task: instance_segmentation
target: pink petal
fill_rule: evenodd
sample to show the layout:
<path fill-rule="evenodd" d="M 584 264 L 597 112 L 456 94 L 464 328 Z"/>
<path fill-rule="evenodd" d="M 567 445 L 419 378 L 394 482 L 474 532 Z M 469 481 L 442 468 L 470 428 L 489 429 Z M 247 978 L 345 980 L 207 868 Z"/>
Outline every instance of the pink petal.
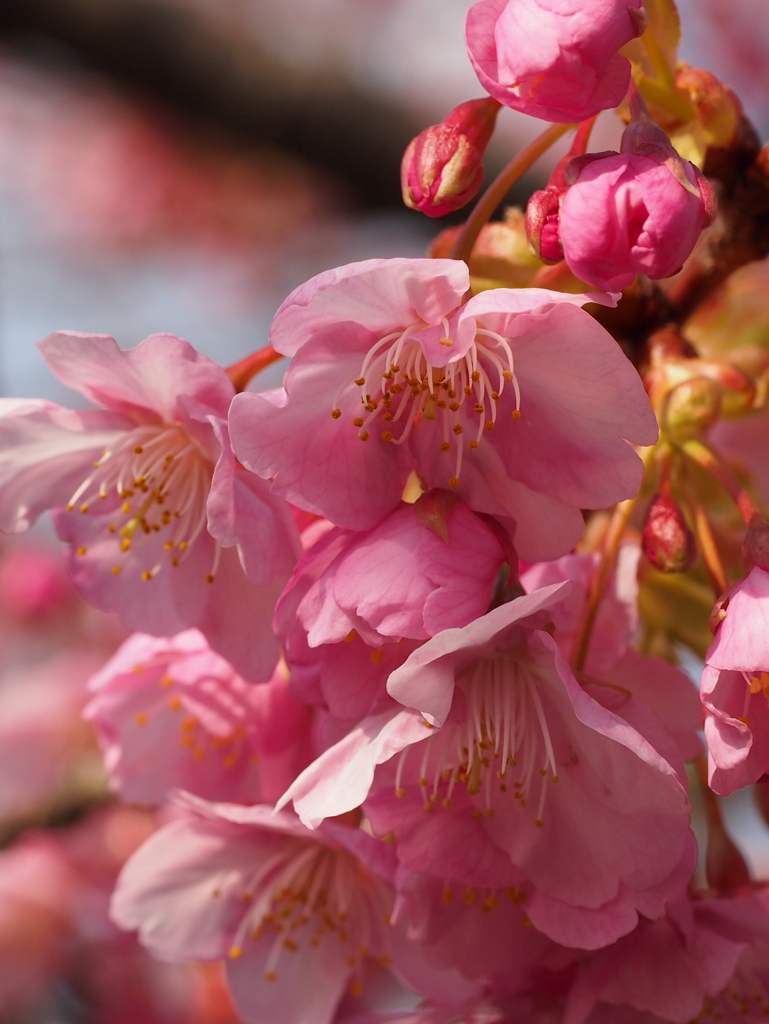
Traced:
<path fill-rule="evenodd" d="M 416 320 L 423 319 L 429 324 L 436 324 L 458 306 L 469 287 L 468 267 L 460 261 L 400 259 L 374 259 L 329 270 L 315 277 L 292 292 L 280 307 L 272 324 L 270 338 L 275 349 L 285 355 L 293 355 L 320 330 L 326 327 L 347 322 L 360 324 L 381 337 L 399 328 L 403 330 Z"/>
<path fill-rule="evenodd" d="M 152 335 L 133 349 L 122 351 L 112 337 L 64 330 L 50 335 L 38 344 L 48 366 L 59 380 L 98 404 L 120 412 L 143 411 L 146 416 L 171 422 L 188 420 L 182 399 L 190 398 L 216 415 L 224 418 L 235 390 L 225 372 L 186 341 L 169 334 Z"/>

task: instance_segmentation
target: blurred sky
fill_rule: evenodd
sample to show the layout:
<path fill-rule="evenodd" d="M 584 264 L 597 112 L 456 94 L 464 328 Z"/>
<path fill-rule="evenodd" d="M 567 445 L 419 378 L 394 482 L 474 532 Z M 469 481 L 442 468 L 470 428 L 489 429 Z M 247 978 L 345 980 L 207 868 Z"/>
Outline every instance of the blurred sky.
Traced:
<path fill-rule="evenodd" d="M 167 113 L 125 91 L 118 83 L 79 68 L 77 56 L 29 61 L 11 48 L 0 55 L 0 390 L 7 395 L 39 394 L 62 401 L 65 392 L 48 377 L 33 343 L 53 329 L 68 328 L 113 334 L 124 347 L 157 330 L 178 333 L 224 364 L 266 343 L 271 314 L 291 287 L 328 266 L 374 256 L 419 255 L 438 226 L 403 210 L 361 214 L 339 201 L 318 169 L 270 149 L 244 154 L 219 141 L 188 139 Z M 435 122 L 453 105 L 481 92 L 463 47 L 463 23 L 469 0 L 168 0 L 196 11 L 234 37 L 252 34 L 293 75 L 333 75 L 408 112 L 420 125 Z M 769 131 L 765 67 L 769 44 L 769 21 L 764 0 L 682 0 L 683 57 L 714 71 L 739 89 L 754 120 L 764 132 Z M 539 122 L 503 110 L 492 159 L 501 161 L 542 128 Z M 613 115 L 603 115 L 594 142 L 599 149 L 615 146 L 619 130 Z M 281 377 L 277 366 L 265 380 L 271 386 Z M 105 7 L 113 0 L 91 0 Z"/>

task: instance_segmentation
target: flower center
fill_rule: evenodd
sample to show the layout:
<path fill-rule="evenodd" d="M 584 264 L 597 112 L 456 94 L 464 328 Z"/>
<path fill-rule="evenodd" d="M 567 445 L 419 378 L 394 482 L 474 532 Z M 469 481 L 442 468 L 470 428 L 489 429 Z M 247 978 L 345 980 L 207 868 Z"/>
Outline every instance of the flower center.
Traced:
<path fill-rule="evenodd" d="M 176 566 L 189 555 L 192 546 L 207 526 L 206 504 L 213 472 L 211 462 L 180 424 L 152 424 L 138 427 L 126 433 L 93 464 L 93 472 L 80 484 L 67 505 L 67 512 L 77 509 L 84 514 L 95 513 L 108 519 L 107 532 L 114 537 L 122 555 L 141 544 L 157 548 L 157 562 L 142 573 L 143 580 L 151 580 L 166 563 Z M 213 567 L 205 578 L 212 583 L 221 548 L 216 543 Z M 123 570 L 119 561 L 111 570 L 116 576 Z M 76 553 L 86 555 L 87 549 L 80 546 Z M 156 542 L 164 538 L 162 545 Z"/>
<path fill-rule="evenodd" d="M 244 885 L 240 898 L 250 905 L 235 935 L 229 956 L 238 959 L 243 953 L 243 943 L 249 938 L 255 941 L 267 934 L 274 934 L 274 940 L 265 964 L 265 979 L 271 981 L 276 980 L 279 960 L 284 952 L 296 952 L 304 941 L 315 948 L 327 939 L 332 939 L 349 947 L 347 962 L 350 968 L 358 967 L 362 959 L 381 947 L 380 936 L 382 925 L 390 919 L 392 899 L 384 883 L 367 873 L 357 860 L 343 851 L 330 849 L 315 842 L 307 843 L 299 841 L 262 863 Z"/>
<path fill-rule="evenodd" d="M 462 357 L 439 365 L 428 357 L 419 334 L 431 329 L 421 322 L 416 322 L 405 329 L 388 335 L 373 345 L 364 358 L 359 375 L 353 382 L 346 382 L 334 398 L 331 415 L 336 419 L 342 415 L 338 402 L 343 392 L 353 384 L 360 389 L 360 399 L 365 415 L 356 416 L 353 421 L 361 441 L 368 441 L 373 422 L 381 417 L 381 439 L 396 445 L 403 444 L 419 421 L 441 420 L 442 429 L 439 447 L 447 455 L 453 454 L 453 470 L 448 478 L 449 487 L 456 487 L 459 481 L 465 444 L 463 437 L 466 431 L 472 435 L 466 446 L 471 450 L 478 448 L 484 434 L 494 429 L 497 419 L 497 405 L 506 387 L 512 387 L 514 394 L 513 419 L 520 419 L 520 389 L 515 375 L 513 355 L 508 340 L 493 331 L 477 326 L 474 340 Z M 448 319 L 443 318 L 439 343 L 449 356 L 454 344 Z"/>
<path fill-rule="evenodd" d="M 422 759 L 419 776 L 425 810 L 430 811 L 439 805 L 450 807 L 455 786 L 462 785 L 471 796 L 482 795 L 484 803 L 484 814 L 493 815 L 492 799 L 496 792 L 510 795 L 525 809 L 533 793 L 539 797 L 534 825 L 541 827 L 549 782 L 556 783 L 558 778 L 555 755 L 537 678 L 510 654 L 500 653 L 488 658 L 480 659 L 457 677 L 457 684 L 466 696 L 467 718 L 461 722 L 449 722 L 422 742 Z M 402 780 L 410 747 L 401 753 L 396 773 L 396 796 L 406 796 Z"/>

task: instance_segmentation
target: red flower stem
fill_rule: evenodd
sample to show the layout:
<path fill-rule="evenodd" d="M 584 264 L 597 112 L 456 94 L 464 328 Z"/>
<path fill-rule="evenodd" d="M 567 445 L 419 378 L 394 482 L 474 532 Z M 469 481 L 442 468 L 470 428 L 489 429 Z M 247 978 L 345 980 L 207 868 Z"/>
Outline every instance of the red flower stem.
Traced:
<path fill-rule="evenodd" d="M 225 369 L 237 392 L 242 392 L 252 379 L 268 367 L 283 358 L 282 354 L 275 351 L 271 344 L 249 355 Z"/>
<path fill-rule="evenodd" d="M 468 261 L 481 230 L 491 217 L 510 189 L 535 162 L 563 135 L 575 125 L 568 124 L 553 124 L 534 140 L 509 163 L 492 183 L 479 200 L 463 227 L 451 255 L 453 259 Z"/>
<path fill-rule="evenodd" d="M 747 527 L 755 517 L 761 515 L 760 510 L 725 463 L 705 444 L 701 440 L 691 439 L 684 442 L 681 446 L 684 453 L 714 478 L 732 498 L 741 514 Z"/>

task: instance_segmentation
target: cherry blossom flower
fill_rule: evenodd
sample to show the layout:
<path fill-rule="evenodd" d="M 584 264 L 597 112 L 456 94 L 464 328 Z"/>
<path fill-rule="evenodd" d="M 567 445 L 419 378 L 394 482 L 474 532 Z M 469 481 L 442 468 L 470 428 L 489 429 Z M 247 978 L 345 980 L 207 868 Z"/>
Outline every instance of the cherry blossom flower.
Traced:
<path fill-rule="evenodd" d="M 226 661 L 209 649 L 204 637 L 195 629 L 168 639 L 159 639 L 139 634 L 131 637 L 89 683 L 94 696 L 85 711 L 86 718 L 95 722 L 112 787 L 128 802 L 151 805 L 161 803 L 173 788 L 182 788 L 202 797 L 250 803 L 276 799 L 305 764 L 309 740 L 309 717 L 306 709 L 290 700 L 285 670 L 279 667 L 268 685 L 258 686 L 244 682 Z"/>
<path fill-rule="evenodd" d="M 462 629 L 447 630 L 426 642 L 388 679 L 388 691 L 405 709 L 384 711 L 365 720 L 303 772 L 278 804 L 291 799 L 301 818 L 310 826 L 363 803 L 377 835 L 395 834 L 399 861 L 411 871 L 424 872 L 461 884 L 490 888 L 523 887 L 529 901 L 526 914 L 536 927 L 560 943 L 588 948 L 602 946 L 634 928 L 638 913 L 658 917 L 667 899 L 684 885 L 693 866 L 687 798 L 678 772 L 656 751 L 674 746 L 656 718 L 631 697 L 595 688 L 606 707 L 577 684 L 552 637 L 542 629 L 571 586 L 566 581 L 506 604 Z"/>
<path fill-rule="evenodd" d="M 235 454 L 250 470 L 272 481 L 273 492 L 348 529 L 368 530 L 397 506 L 410 472 L 416 469 L 426 488 L 453 489 L 473 510 L 516 521 L 514 541 L 521 557 L 531 560 L 558 556 L 574 545 L 583 528 L 579 507 L 604 507 L 637 491 L 642 467 L 630 444 L 652 444 L 658 434 L 655 420 L 637 374 L 611 337 L 579 306 L 588 301 L 614 302 L 605 295 L 578 296 L 538 289 L 494 289 L 462 302 L 470 284 L 467 266 L 456 261 L 397 259 L 356 263 L 320 275 L 294 291 L 276 314 L 270 337 L 276 350 L 293 357 L 282 390 L 260 395 L 245 393 L 235 397 L 229 418 Z"/>
<path fill-rule="evenodd" d="M 225 372 L 181 339 L 168 335 L 154 335 L 134 349 L 122 352 L 108 336 L 60 332 L 39 343 L 43 355 L 56 377 L 106 409 L 73 412 L 47 402 L 7 399 L 0 404 L 0 527 L 7 532 L 24 531 L 45 509 L 54 509 L 57 532 L 69 545 L 68 567 L 77 588 L 97 607 L 118 612 L 128 628 L 169 636 L 193 625 L 248 679 L 269 679 L 279 652 L 268 626 L 274 603 L 291 570 L 299 546 L 290 513 L 255 476 L 239 471 L 229 446 L 226 417 L 234 389 Z"/>
<path fill-rule="evenodd" d="M 585 120 L 602 110 L 617 106 L 624 97 L 630 82 L 630 63 L 616 51 L 643 31 L 644 11 L 642 0 L 481 0 L 469 9 L 466 25 L 466 39 L 469 55 L 481 84 L 499 103 L 524 113 L 550 121 L 567 123 Z"/>
<path fill-rule="evenodd" d="M 394 855 L 391 849 L 355 827 L 328 821 L 318 832 L 308 832 L 292 814 L 272 812 L 271 807 L 209 804 L 185 795 L 186 814 L 157 832 L 126 865 L 113 898 L 112 915 L 121 928 L 139 928 L 141 941 L 159 958 L 173 960 L 207 960 L 227 957 L 227 978 L 239 1012 L 246 1021 L 280 1024 L 330 1024 L 345 991 L 361 992 L 371 965 L 394 965 L 409 977 L 415 973 L 426 982 L 428 993 L 443 1003 L 463 1003 L 474 990 L 458 976 L 413 964 L 420 959 L 418 951 L 401 952 L 389 922 L 393 900 Z"/>
<path fill-rule="evenodd" d="M 706 655 L 700 686 L 701 699 L 706 709 L 705 736 L 709 754 L 709 783 L 715 792 L 726 796 L 757 781 L 769 768 L 769 573 L 756 566 L 744 580 L 733 589 L 714 640 Z"/>
<path fill-rule="evenodd" d="M 769 917 L 765 892 L 734 899 L 681 899 L 670 904 L 665 915 L 654 921 L 642 921 L 632 933 L 583 960 L 568 996 L 564 1024 L 588 1024 L 600 1004 L 637 1011 L 674 1024 L 686 1024 L 694 1019 L 739 1020 L 763 1020 L 769 1012 Z"/>

